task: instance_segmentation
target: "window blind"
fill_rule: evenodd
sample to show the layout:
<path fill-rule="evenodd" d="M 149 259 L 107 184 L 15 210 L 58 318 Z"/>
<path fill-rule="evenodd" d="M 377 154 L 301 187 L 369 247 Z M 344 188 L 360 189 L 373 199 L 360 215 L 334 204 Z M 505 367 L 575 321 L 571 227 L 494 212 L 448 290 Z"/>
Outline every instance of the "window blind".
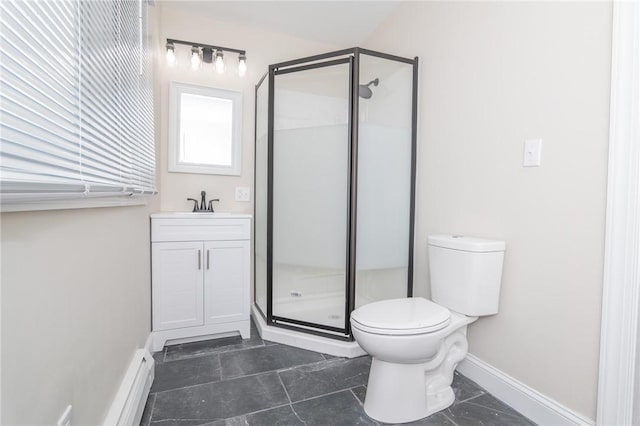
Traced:
<path fill-rule="evenodd" d="M 154 149 L 151 59 L 147 31 L 148 23 L 146 2 L 139 0 L 84 1 L 80 0 L 34 1 L 0 1 L 1 82 L 0 103 L 0 198 L 2 203 L 99 196 L 147 194 L 155 193 L 155 154 Z"/>

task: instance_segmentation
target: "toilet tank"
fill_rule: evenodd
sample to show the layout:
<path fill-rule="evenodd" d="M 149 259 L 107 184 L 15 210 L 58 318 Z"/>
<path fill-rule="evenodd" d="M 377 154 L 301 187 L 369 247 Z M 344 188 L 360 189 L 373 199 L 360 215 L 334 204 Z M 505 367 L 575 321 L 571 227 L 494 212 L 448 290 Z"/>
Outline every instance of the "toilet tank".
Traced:
<path fill-rule="evenodd" d="M 470 316 L 495 315 L 498 311 L 505 242 L 457 235 L 434 235 L 428 237 L 428 249 L 431 291 L 431 300 L 452 310 Z"/>

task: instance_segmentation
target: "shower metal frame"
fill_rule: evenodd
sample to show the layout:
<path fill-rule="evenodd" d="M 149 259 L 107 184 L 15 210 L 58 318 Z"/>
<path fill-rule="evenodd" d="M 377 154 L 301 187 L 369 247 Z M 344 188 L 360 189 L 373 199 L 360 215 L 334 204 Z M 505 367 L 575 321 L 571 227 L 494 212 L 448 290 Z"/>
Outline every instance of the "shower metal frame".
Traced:
<path fill-rule="evenodd" d="M 409 224 L 409 247 L 407 271 L 407 297 L 413 297 L 414 232 L 415 228 L 415 208 L 417 129 L 418 56 L 412 59 L 366 49 L 355 47 L 301 58 L 269 65 L 268 72 L 263 75 L 255 87 L 255 99 L 261 85 L 267 77 L 269 83 L 268 100 L 267 145 L 267 250 L 266 254 L 267 280 L 267 313 L 263 312 L 256 302 L 256 278 L 254 273 L 254 304 L 257 310 L 264 318 L 268 326 L 274 326 L 335 339 L 349 341 L 353 340 L 349 319 L 351 313 L 355 308 L 357 203 L 358 153 L 359 83 L 359 67 L 361 54 L 409 64 L 412 66 L 411 170 Z M 350 130 L 348 140 L 350 169 L 348 187 L 349 196 L 347 226 L 346 282 L 345 327 L 339 328 L 282 317 L 273 316 L 273 167 L 275 80 L 276 75 L 338 65 L 348 62 L 350 76 L 349 117 L 348 126 Z M 254 141 L 257 142 L 257 125 L 254 125 Z M 254 168 L 257 163 L 257 148 L 254 152 Z M 255 124 L 257 124 L 257 101 L 255 107 Z M 255 189 L 257 176 L 254 172 L 254 187 Z M 256 259 L 254 253 L 254 272 Z"/>

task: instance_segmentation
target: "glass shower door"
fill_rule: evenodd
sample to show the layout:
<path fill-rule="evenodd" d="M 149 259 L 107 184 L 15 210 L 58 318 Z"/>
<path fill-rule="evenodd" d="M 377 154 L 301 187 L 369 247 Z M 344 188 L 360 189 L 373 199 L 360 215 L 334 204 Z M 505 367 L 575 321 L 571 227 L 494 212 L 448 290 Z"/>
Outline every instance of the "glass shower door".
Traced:
<path fill-rule="evenodd" d="M 255 235 L 254 242 L 254 271 L 255 277 L 254 298 L 256 304 L 263 316 L 267 315 L 267 216 L 268 206 L 267 202 L 268 162 L 268 105 L 269 81 L 265 75 L 256 86 L 255 127 L 255 173 L 254 178 L 255 210 L 254 231 Z"/>
<path fill-rule="evenodd" d="M 368 88 L 358 97 L 358 138 L 356 260 L 355 307 L 382 300 L 407 297 L 411 279 L 412 215 L 413 149 L 414 61 L 389 57 L 375 52 L 361 53 L 359 60 L 359 80 L 362 87 Z"/>
<path fill-rule="evenodd" d="M 326 62 L 275 70 L 273 77 L 273 124 L 271 181 L 272 201 L 272 316 L 278 322 L 318 328 L 335 333 L 347 333 L 346 302 L 347 290 L 350 137 L 351 131 L 350 107 L 351 58 L 343 58 Z"/>

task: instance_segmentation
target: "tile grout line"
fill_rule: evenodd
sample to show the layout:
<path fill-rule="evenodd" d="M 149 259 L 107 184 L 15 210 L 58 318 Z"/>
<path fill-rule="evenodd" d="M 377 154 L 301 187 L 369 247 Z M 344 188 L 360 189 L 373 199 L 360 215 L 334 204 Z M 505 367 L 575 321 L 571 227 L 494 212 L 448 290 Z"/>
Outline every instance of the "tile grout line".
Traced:
<path fill-rule="evenodd" d="M 210 384 L 222 382 L 224 380 L 214 380 L 212 381 L 211 381 L 184 386 L 160 391 L 156 391 L 154 392 L 156 395 L 159 394 L 181 390 L 198 387 L 199 386 L 209 385 Z"/>
<path fill-rule="evenodd" d="M 290 407 L 291 407 L 292 403 L 286 403 L 284 404 L 278 405 L 271 407 L 269 407 L 254 411 L 227 418 L 220 420 L 227 420 L 240 417 L 244 417 L 252 415 L 257 414 L 271 410 L 289 406 Z"/>
<path fill-rule="evenodd" d="M 293 406 L 293 404 L 291 404 L 290 407 L 296 418 L 299 420 L 306 426 L 308 424 L 305 421 L 300 418 L 297 412 Z"/>
<path fill-rule="evenodd" d="M 458 424 L 445 413 L 447 412 L 444 412 L 448 409 L 445 409 L 440 411 L 446 419 L 450 421 L 454 426 L 458 426 Z"/>
<path fill-rule="evenodd" d="M 364 404 L 357 396 L 353 390 L 356 387 L 353 387 L 348 389 L 357 402 L 362 408 L 362 412 L 375 424 L 373 425 L 382 426 L 382 423 L 381 423 L 374 419 L 370 417 L 369 416 L 364 410 Z"/>
<path fill-rule="evenodd" d="M 363 408 L 364 404 L 363 403 L 357 396 L 354 392 L 353 389 L 355 388 L 349 388 L 349 390 L 356 399 L 360 404 Z"/>
<path fill-rule="evenodd" d="M 322 397 L 331 395 L 351 390 L 348 388 L 346 389 L 342 389 L 334 391 L 324 394 L 318 395 L 304 399 L 298 401 L 292 402 L 292 405 L 320 398 Z"/>
<path fill-rule="evenodd" d="M 290 405 L 292 404 L 292 401 L 287 389 L 279 373 L 280 372 L 276 372 L 277 375 L 280 383 L 286 395 Z"/>
<path fill-rule="evenodd" d="M 463 400 L 458 401 L 454 401 L 454 402 L 452 405 L 462 404 L 460 403 L 468 402 L 481 396 L 486 394 L 488 393 L 484 391 L 483 390 L 481 394 L 475 395 Z"/>
<path fill-rule="evenodd" d="M 301 367 L 310 366 L 315 366 L 323 363 L 327 363 L 327 365 L 329 365 L 335 360 L 328 360 L 324 359 L 324 360 L 317 361 L 309 363 L 295 365 L 274 370 L 270 370 L 270 371 L 283 372 L 293 370 Z"/>
<path fill-rule="evenodd" d="M 284 372 L 288 371 L 307 366 L 314 366 L 325 362 L 329 363 L 334 360 L 322 360 L 309 363 L 293 365 L 288 367 L 279 368 L 272 370 L 267 370 L 259 372 L 237 376 L 228 377 L 220 380 L 216 382 L 228 381 L 243 378 L 256 376 L 261 374 L 265 374 L 274 372 L 277 373 Z M 252 348 L 246 348 L 249 349 L 254 349 Z"/>

